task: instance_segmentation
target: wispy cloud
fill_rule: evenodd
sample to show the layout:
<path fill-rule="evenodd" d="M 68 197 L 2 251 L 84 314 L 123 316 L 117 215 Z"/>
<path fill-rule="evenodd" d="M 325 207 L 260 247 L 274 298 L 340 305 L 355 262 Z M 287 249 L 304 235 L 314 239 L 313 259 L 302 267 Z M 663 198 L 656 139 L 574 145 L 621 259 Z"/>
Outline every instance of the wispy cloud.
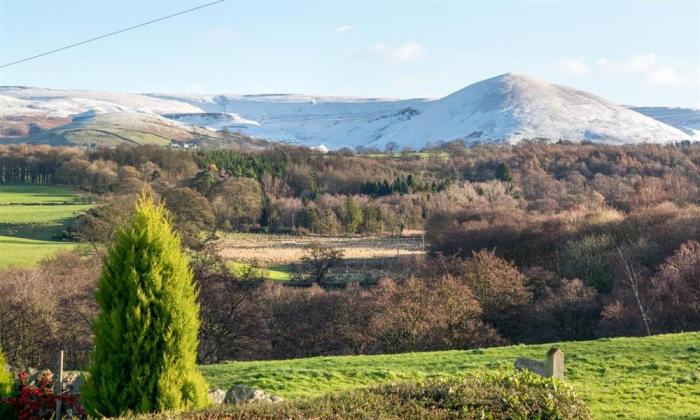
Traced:
<path fill-rule="evenodd" d="M 647 73 L 646 80 L 649 85 L 662 86 L 676 85 L 683 84 L 683 78 L 675 68 L 671 66 L 662 66 L 657 68 L 656 68 Z"/>
<path fill-rule="evenodd" d="M 410 41 L 399 45 L 392 45 L 382 42 L 375 43 L 370 47 L 358 50 L 352 50 L 347 52 L 348 55 L 358 57 L 364 59 L 377 59 L 377 58 L 391 62 L 400 63 L 405 63 L 418 61 L 426 56 L 426 51 L 421 44 L 415 41 Z"/>
<path fill-rule="evenodd" d="M 667 63 L 659 59 L 656 54 L 650 52 L 643 54 L 639 54 L 613 59 L 605 57 L 594 60 L 595 65 L 589 66 L 585 59 L 581 57 L 563 57 L 556 63 L 556 67 L 560 70 L 576 76 L 591 75 L 598 77 L 634 77 L 637 82 L 649 87 L 688 88 L 695 88 L 700 87 L 700 66 L 690 66 L 686 63 Z"/>
<path fill-rule="evenodd" d="M 354 26 L 350 25 L 340 25 L 342 26 L 337 26 L 335 29 L 336 32 L 341 33 L 347 32 L 352 30 Z"/>
<path fill-rule="evenodd" d="M 372 46 L 372 51 L 375 53 L 380 53 L 387 50 L 388 46 L 384 43 L 377 43 Z"/>
<path fill-rule="evenodd" d="M 675 65 L 660 62 L 656 55 L 652 53 L 634 55 L 622 60 L 610 60 L 606 58 L 601 58 L 597 60 L 597 65 L 602 74 L 609 75 L 634 74 L 640 75 L 647 86 L 658 87 L 693 87 L 700 86 L 700 68 L 680 68 Z"/>
<path fill-rule="evenodd" d="M 655 54 L 651 53 L 646 54 L 635 55 L 622 60 L 612 60 L 605 58 L 601 58 L 597 60 L 598 68 L 604 72 L 609 73 L 636 73 L 649 71 L 651 69 L 656 65 L 657 61 Z"/>
<path fill-rule="evenodd" d="M 669 87 L 682 87 L 693 88 L 700 87 L 700 67 L 699 67 L 693 71 L 684 72 L 673 66 L 667 65 L 652 68 L 645 76 L 645 81 L 648 86 Z"/>
<path fill-rule="evenodd" d="M 557 65 L 560 69 L 568 73 L 576 75 L 583 75 L 589 73 L 590 69 L 582 58 L 570 58 L 566 57 L 561 59 L 560 59 Z"/>
<path fill-rule="evenodd" d="M 414 41 L 411 41 L 391 49 L 391 56 L 394 60 L 402 62 L 407 62 L 419 60 L 423 58 L 425 54 L 425 51 L 421 44 Z"/>
<path fill-rule="evenodd" d="M 219 43 L 224 42 L 229 42 L 234 40 L 238 37 L 238 33 L 235 29 L 228 27 L 213 27 L 203 33 L 203 37 L 206 41 L 211 42 Z"/>

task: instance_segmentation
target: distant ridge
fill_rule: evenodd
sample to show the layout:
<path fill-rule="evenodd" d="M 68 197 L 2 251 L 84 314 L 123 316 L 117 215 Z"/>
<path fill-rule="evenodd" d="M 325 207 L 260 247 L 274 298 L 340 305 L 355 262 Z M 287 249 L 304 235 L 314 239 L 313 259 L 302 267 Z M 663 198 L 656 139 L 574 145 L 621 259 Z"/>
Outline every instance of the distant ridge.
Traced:
<path fill-rule="evenodd" d="M 700 109 L 672 107 L 629 107 L 633 110 L 677 128 L 688 134 L 700 137 Z"/>
<path fill-rule="evenodd" d="M 575 142 L 589 141 L 613 144 L 646 143 L 665 143 L 700 139 L 700 111 L 668 108 L 628 108 L 583 91 L 550 83 L 526 74 L 508 73 L 474 83 L 441 99 L 393 99 L 281 94 L 246 95 L 220 94 L 148 94 L 61 90 L 21 87 L 0 87 L 0 127 L 5 136 L 16 137 L 31 134 L 30 141 L 41 142 L 43 129 L 65 130 L 64 124 L 77 124 L 73 117 L 82 115 L 103 124 L 118 120 L 122 129 L 126 129 L 130 121 L 159 129 L 157 135 L 167 140 L 169 133 L 160 117 L 172 120 L 178 134 L 173 140 L 183 140 L 182 133 L 201 133 L 201 127 L 217 130 L 226 129 L 254 137 L 313 146 L 341 147 L 372 146 L 382 148 L 389 142 L 416 149 L 432 144 L 460 139 L 470 143 L 503 143 L 514 144 L 527 139 L 536 139 L 553 142 L 564 140 Z M 128 113 L 129 118 L 100 118 L 100 114 Z"/>

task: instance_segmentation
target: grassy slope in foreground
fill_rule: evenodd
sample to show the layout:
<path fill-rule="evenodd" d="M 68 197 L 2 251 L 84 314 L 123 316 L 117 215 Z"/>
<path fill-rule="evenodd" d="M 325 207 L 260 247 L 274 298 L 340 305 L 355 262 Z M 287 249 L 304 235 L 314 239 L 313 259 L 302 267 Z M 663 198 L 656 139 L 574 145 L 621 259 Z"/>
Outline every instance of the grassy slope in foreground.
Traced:
<path fill-rule="evenodd" d="M 584 398 L 595 418 L 625 417 L 630 418 L 697 418 L 700 414 L 700 333 L 691 333 L 663 335 L 641 338 L 619 338 L 580 342 L 556 343 L 565 353 L 566 380 Z M 237 362 L 206 366 L 201 368 L 212 387 L 226 388 L 234 384 L 244 384 L 257 387 L 289 399 L 317 396 L 325 393 L 386 382 L 453 376 L 488 370 L 511 370 L 515 357 L 522 356 L 543 359 L 551 344 L 469 350 L 399 354 L 393 355 L 322 357 L 279 361 Z"/>

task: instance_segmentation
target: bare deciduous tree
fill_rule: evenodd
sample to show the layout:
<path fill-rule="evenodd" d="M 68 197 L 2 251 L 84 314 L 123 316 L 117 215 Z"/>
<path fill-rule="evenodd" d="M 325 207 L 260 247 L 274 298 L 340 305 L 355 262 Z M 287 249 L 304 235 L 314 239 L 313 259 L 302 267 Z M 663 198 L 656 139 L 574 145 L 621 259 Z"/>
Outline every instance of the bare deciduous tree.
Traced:
<path fill-rule="evenodd" d="M 627 287 L 631 293 L 639 310 L 642 322 L 644 326 L 647 335 L 651 335 L 651 332 L 649 319 L 641 298 L 640 288 L 641 282 L 641 270 L 634 266 L 634 264 L 624 253 L 620 247 L 617 247 L 618 256 L 624 268 L 624 275 L 621 279 L 622 281 Z"/>
<path fill-rule="evenodd" d="M 215 363 L 227 360 L 251 358 L 268 352 L 269 338 L 265 322 L 269 316 L 267 307 L 263 302 L 268 291 L 259 276 L 259 271 L 251 268 L 233 273 L 225 267 L 225 262 L 215 255 L 203 253 L 193 263 L 194 276 L 199 289 L 199 300 L 201 307 L 201 323 L 199 339 L 198 357 L 199 363 Z"/>
<path fill-rule="evenodd" d="M 318 243 L 313 243 L 305 247 L 304 252 L 304 256 L 302 256 L 302 265 L 315 283 L 322 284 L 325 280 L 326 276 L 331 269 L 337 266 L 341 263 L 344 256 L 344 251 Z"/>

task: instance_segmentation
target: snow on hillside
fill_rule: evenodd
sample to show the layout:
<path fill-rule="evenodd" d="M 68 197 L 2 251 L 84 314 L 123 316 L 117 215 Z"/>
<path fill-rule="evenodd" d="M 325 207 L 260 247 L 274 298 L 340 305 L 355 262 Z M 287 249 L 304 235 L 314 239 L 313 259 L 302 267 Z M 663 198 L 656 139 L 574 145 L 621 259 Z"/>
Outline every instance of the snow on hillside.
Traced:
<path fill-rule="evenodd" d="M 163 114 L 164 117 L 180 122 L 215 129 L 227 129 L 247 127 L 250 126 L 260 126 L 260 124 L 256 121 L 243 118 L 239 115 L 234 113 L 223 113 L 207 112 L 203 113 L 198 113 Z"/>
<path fill-rule="evenodd" d="M 0 94 L 0 116 L 16 115 L 24 113 L 34 113 L 39 111 L 32 109 L 33 102 L 29 101 L 20 99 L 10 96 Z"/>
<path fill-rule="evenodd" d="M 233 112 L 245 119 L 256 121 L 257 125 L 249 124 L 233 127 L 247 135 L 314 146 L 325 144 L 337 149 L 345 146 L 372 145 L 383 146 L 381 139 L 384 134 L 418 114 L 424 105 L 430 102 L 426 99 L 397 100 L 393 99 L 341 97 L 325 97 L 294 94 L 253 95 L 159 95 L 152 94 L 152 96 L 166 99 L 183 101 L 210 113 Z"/>
<path fill-rule="evenodd" d="M 472 142 L 502 141 L 512 143 L 527 139 L 543 138 L 553 141 L 563 139 L 577 142 L 585 140 L 606 142 L 615 144 L 651 142 L 666 143 L 690 138 L 692 133 L 688 133 L 596 96 L 570 88 L 557 85 L 523 74 L 510 73 L 479 82 L 438 100 L 417 99 L 403 100 L 344 98 L 327 98 L 298 95 L 153 95 L 165 99 L 180 100 L 211 112 L 226 109 L 259 123 L 256 127 L 246 126 L 237 127 L 245 134 L 301 143 L 311 146 L 327 143 L 333 147 L 368 145 L 381 147 L 392 140 L 400 145 L 420 148 L 428 144 L 460 139 Z"/>
<path fill-rule="evenodd" d="M 453 139 L 463 139 L 477 141 L 503 141 L 514 143 L 524 139 L 542 138 L 555 141 L 560 139 L 578 142 L 585 140 L 613 143 L 671 142 L 689 138 L 686 133 L 621 106 L 588 93 L 557 85 L 523 74 L 509 73 L 476 83 L 434 102 L 417 118 L 404 125 L 398 130 L 386 136 L 386 140 L 402 141 L 413 146 Z"/>
<path fill-rule="evenodd" d="M 56 116 L 66 117 L 89 110 L 94 110 L 99 113 L 106 113 L 126 111 L 135 111 L 148 112 L 156 114 L 169 113 L 202 112 L 200 109 L 179 101 L 170 101 L 141 94 L 88 91 L 78 90 L 60 90 L 40 88 L 14 87 L 0 87 L 0 95 L 22 100 L 23 107 L 26 113 L 42 112 Z M 5 114 L 6 110 L 0 108 L 0 113 Z M 19 112 L 15 108 L 12 112 Z"/>
<path fill-rule="evenodd" d="M 310 96 L 297 94 L 247 95 L 183 94 L 150 94 L 52 90 L 38 88 L 0 87 L 0 115 L 12 114 L 77 117 L 89 110 L 88 116 L 104 113 L 127 112 L 143 112 L 161 115 L 179 122 L 218 130 L 224 128 L 251 136 L 312 146 L 324 145 L 334 149 L 342 147 L 371 146 L 382 147 L 389 142 L 418 149 L 428 144 L 460 139 L 470 142 L 499 142 L 516 143 L 524 139 L 570 140 L 575 142 L 587 140 L 617 144 L 649 142 L 664 143 L 690 139 L 700 139 L 700 135 L 688 127 L 698 121 L 690 114 L 681 117 L 677 112 L 671 117 L 655 108 L 640 108 L 640 113 L 585 92 L 554 84 L 523 74 L 509 73 L 476 83 L 441 99 L 396 99 Z"/>

